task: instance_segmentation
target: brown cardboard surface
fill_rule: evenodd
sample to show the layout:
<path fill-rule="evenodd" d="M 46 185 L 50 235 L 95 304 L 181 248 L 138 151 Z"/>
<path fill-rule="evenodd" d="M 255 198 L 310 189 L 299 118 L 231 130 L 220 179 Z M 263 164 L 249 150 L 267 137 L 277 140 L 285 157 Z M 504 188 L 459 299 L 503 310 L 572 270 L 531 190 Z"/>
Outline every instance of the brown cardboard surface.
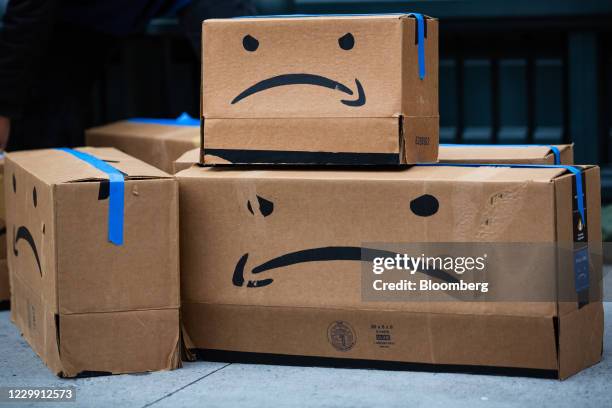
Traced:
<path fill-rule="evenodd" d="M 3 186 L 4 180 L 4 157 L 0 157 L 0 302 L 6 302 L 10 300 L 9 280 L 7 263 L 6 258 L 6 226 L 4 218 L 5 211 L 4 200 L 4 190 Z"/>
<path fill-rule="evenodd" d="M 440 144 L 439 149 L 438 161 L 442 163 L 514 163 L 537 164 L 554 164 L 555 157 L 550 147 L 542 145 L 519 145 L 515 147 L 511 145 L 467 145 L 463 146 L 459 144 L 450 145 Z M 573 144 L 567 144 L 563 145 L 553 145 L 559 149 L 560 164 L 570 165 L 574 163 L 573 152 Z"/>
<path fill-rule="evenodd" d="M 86 142 L 87 146 L 106 147 L 114 147 L 130 155 L 154 166 L 168 173 L 172 173 L 172 162 L 186 151 L 200 145 L 200 129 L 196 126 L 176 126 L 161 124 L 143 123 L 127 121 L 120 121 L 86 130 Z"/>
<path fill-rule="evenodd" d="M 438 139 L 438 23 L 434 18 L 425 17 L 425 79 L 419 79 L 415 17 L 396 15 L 298 17 L 294 18 L 213 19 L 203 22 L 202 96 L 203 138 L 203 164 L 249 164 L 253 163 L 286 164 L 395 164 L 436 161 Z M 353 47 L 344 50 L 339 39 L 350 35 Z M 248 51 L 243 44 L 246 40 L 257 41 L 258 49 Z M 250 93 L 254 85 L 262 81 L 263 89 Z M 356 153 L 366 153 L 386 156 L 369 156 Z"/>
<path fill-rule="evenodd" d="M 213 169 L 194 166 L 177 173 L 181 195 L 181 257 L 183 316 L 185 328 L 194 347 L 236 351 L 432 363 L 552 369 L 562 378 L 599 360 L 599 350 L 593 350 L 593 344 L 601 340 L 601 323 L 595 311 L 601 310 L 600 298 L 593 294 L 590 306 L 579 309 L 576 302 L 566 309 L 557 302 L 367 302 L 362 299 L 360 262 L 342 260 L 301 262 L 270 269 L 256 275 L 251 271 L 284 255 L 311 248 L 359 247 L 368 242 L 461 242 L 540 243 L 571 242 L 572 177 L 562 168 L 426 167 L 384 171 Z M 588 221 L 597 231 L 599 219 L 599 168 L 589 167 L 585 169 Z M 556 277 L 540 274 L 538 265 L 527 262 L 521 269 L 511 265 L 500 266 L 519 281 L 528 276 L 532 282 L 557 287 Z M 422 217 L 410 212 L 410 201 L 427 194 L 435 197 L 440 205 L 434 216 Z M 336 323 L 353 338 L 354 346 L 341 351 L 327 339 L 327 331 Z M 372 326 L 393 326 L 394 345 L 389 348 L 377 346 Z M 570 346 L 557 350 L 558 343 L 575 342 L 585 349 L 576 355 Z M 601 245 L 601 235 L 589 234 L 590 245 Z M 578 331 L 591 333 L 587 340 L 576 338 Z M 558 279 L 574 279 L 561 268 Z M 247 283 L 272 278 L 265 286 Z M 243 281 L 235 282 L 236 271 L 243 271 Z"/>
<path fill-rule="evenodd" d="M 12 181 L 5 186 L 8 230 L 12 238 L 17 230 L 27 229 L 29 237 L 13 243 L 14 251 L 9 252 L 9 268 L 11 272 L 13 319 L 34 349 L 54 372 L 66 376 L 73 376 L 82 371 L 101 371 L 115 373 L 177 368 L 179 288 L 178 259 L 178 184 L 168 174 L 112 148 L 82 148 L 87 152 L 107 162 L 125 174 L 124 210 L 124 242 L 121 246 L 108 242 L 108 195 L 103 192 L 108 175 L 66 152 L 55 150 L 42 150 L 18 152 L 7 155 L 6 171 Z"/>
<path fill-rule="evenodd" d="M 190 167 L 199 162 L 200 153 L 200 149 L 196 148 L 186 152 L 173 162 L 173 174 L 186 169 Z"/>

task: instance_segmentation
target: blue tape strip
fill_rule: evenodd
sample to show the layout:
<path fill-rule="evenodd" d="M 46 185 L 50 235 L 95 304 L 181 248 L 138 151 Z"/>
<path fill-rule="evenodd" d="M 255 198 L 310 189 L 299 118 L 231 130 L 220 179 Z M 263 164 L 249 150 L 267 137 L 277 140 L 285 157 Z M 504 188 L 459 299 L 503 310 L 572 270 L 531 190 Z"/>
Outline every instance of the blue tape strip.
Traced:
<path fill-rule="evenodd" d="M 494 163 L 490 164 L 468 163 L 421 163 L 414 166 L 433 166 L 468 167 L 496 167 L 501 168 L 505 167 L 514 168 L 562 168 L 572 173 L 575 177 L 576 183 L 577 203 L 582 223 L 586 224 L 584 208 L 584 204 L 583 185 L 581 173 L 582 173 L 582 169 L 578 167 L 567 165 L 557 165 L 535 164 L 506 164 Z"/>
<path fill-rule="evenodd" d="M 415 17 L 417 21 L 418 41 L 418 54 L 419 76 L 422 81 L 426 76 L 425 62 L 425 50 L 424 27 L 424 20 L 422 14 L 418 13 L 408 13 Z"/>
<path fill-rule="evenodd" d="M 343 14 L 297 14 L 275 15 L 264 15 L 242 16 L 234 17 L 234 19 L 247 19 L 270 18 L 306 18 L 327 17 L 376 16 L 405 16 L 405 15 L 414 17 L 417 21 L 418 51 L 419 76 L 422 81 L 425 77 L 426 73 L 425 64 L 425 40 L 424 35 L 425 29 L 424 24 L 425 24 L 423 15 L 420 13 L 415 13 L 410 12 L 406 13 L 387 13 Z"/>
<path fill-rule="evenodd" d="M 67 148 L 59 148 L 57 149 L 70 154 L 81 160 L 102 171 L 108 175 L 110 186 L 108 216 L 108 240 L 117 245 L 123 245 L 124 215 L 124 197 L 125 181 L 122 173 L 107 163 L 87 153 Z"/>
<path fill-rule="evenodd" d="M 180 126 L 199 126 L 201 122 L 197 119 L 192 117 L 185 112 L 175 119 L 155 118 L 134 118 L 128 119 L 128 122 L 137 123 L 141 123 L 161 125 Z"/>
<path fill-rule="evenodd" d="M 553 153 L 554 157 L 554 165 L 561 165 L 560 152 L 558 147 L 553 145 L 537 144 L 440 144 L 441 147 L 492 147 L 513 148 L 538 147 L 546 147 L 550 149 Z"/>

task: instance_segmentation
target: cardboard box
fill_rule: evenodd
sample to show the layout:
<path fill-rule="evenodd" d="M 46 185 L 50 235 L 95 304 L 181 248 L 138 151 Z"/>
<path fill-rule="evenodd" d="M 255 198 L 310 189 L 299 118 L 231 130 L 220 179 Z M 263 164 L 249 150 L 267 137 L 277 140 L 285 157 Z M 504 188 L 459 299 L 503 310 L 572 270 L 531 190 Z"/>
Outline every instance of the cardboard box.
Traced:
<path fill-rule="evenodd" d="M 174 161 L 173 166 L 173 175 L 180 171 L 188 168 L 199 162 L 200 153 L 200 149 L 196 148 L 188 151 L 181 155 L 178 159 Z"/>
<path fill-rule="evenodd" d="M 438 158 L 440 163 L 513 163 L 536 164 L 557 164 L 570 165 L 574 163 L 573 148 L 573 144 L 555 145 L 485 145 L 463 144 L 441 144 L 439 150 L 439 154 Z"/>
<path fill-rule="evenodd" d="M 114 147 L 126 153 L 171 174 L 173 161 L 186 151 L 200 146 L 199 120 L 190 118 L 186 113 L 175 119 L 159 119 L 137 118 L 121 121 L 89 129 L 86 132 L 86 142 L 87 146 L 106 147 Z"/>
<path fill-rule="evenodd" d="M 439 135 L 438 98 L 438 21 L 419 14 L 384 14 L 375 15 L 286 16 L 205 20 L 203 24 L 202 98 L 203 142 L 202 163 L 207 164 L 345 164 L 356 165 L 379 164 L 399 164 L 436 161 Z"/>
<path fill-rule="evenodd" d="M 4 154 L 1 152 L 0 159 L 0 311 L 9 308 L 10 301 L 9 280 L 7 263 L 6 258 L 6 224 L 4 218 L 5 211 L 4 206 L 4 193 L 3 189 L 4 173 Z"/>
<path fill-rule="evenodd" d="M 12 294 L 11 317 L 31 346 L 55 374 L 66 377 L 96 373 L 128 373 L 178 368 L 180 363 L 179 351 L 178 186 L 176 180 L 159 170 L 112 148 L 81 148 L 77 151 L 54 149 L 26 151 L 7 154 L 5 174 L 9 182 L 5 183 L 7 226 L 12 241 L 8 255 Z M 75 157 L 84 151 L 92 156 Z"/>
<path fill-rule="evenodd" d="M 572 302 L 554 298 L 545 301 L 477 302 L 364 301 L 362 297 L 362 262 L 343 252 L 360 248 L 369 242 L 426 243 L 486 243 L 571 244 L 576 215 L 572 193 L 576 178 L 564 168 L 461 167 L 457 166 L 418 166 L 399 171 L 251 170 L 205 168 L 194 166 L 177 174 L 180 186 L 182 310 L 188 348 L 244 352 L 422 363 L 535 369 L 565 378 L 601 360 L 603 315 L 600 293 L 601 263 L 594 259 L 587 284 L 592 286 L 586 300 L 579 306 L 575 296 L 573 263 L 560 264 L 551 276 L 540 273 L 545 265 L 529 261 L 523 269 L 500 264 L 501 272 L 491 277 L 511 279 L 522 288 L 525 279 L 535 279 L 540 286 L 555 292 L 561 286 L 570 291 Z M 584 167 L 583 171 L 589 248 L 601 247 L 599 167 Z M 390 346 L 377 345 L 377 327 L 392 327 Z"/>

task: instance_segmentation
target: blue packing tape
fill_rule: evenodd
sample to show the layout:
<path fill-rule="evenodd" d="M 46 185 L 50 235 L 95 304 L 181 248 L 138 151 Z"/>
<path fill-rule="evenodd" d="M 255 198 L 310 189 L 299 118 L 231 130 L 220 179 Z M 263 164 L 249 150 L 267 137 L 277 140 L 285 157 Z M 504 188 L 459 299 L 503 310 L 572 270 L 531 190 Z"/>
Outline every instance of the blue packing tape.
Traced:
<path fill-rule="evenodd" d="M 561 168 L 570 172 L 575 176 L 576 184 L 577 204 L 582 223 L 586 225 L 584 206 L 583 184 L 581 175 L 582 171 L 579 167 L 567 165 L 557 165 L 535 164 L 504 164 L 496 163 L 490 164 L 468 163 L 422 163 L 415 166 L 433 166 L 468 167 L 493 167 L 502 168 L 506 167 L 513 168 Z"/>
<path fill-rule="evenodd" d="M 109 176 L 109 186 L 108 231 L 108 240 L 112 243 L 118 245 L 123 245 L 124 215 L 124 200 L 125 180 L 123 174 L 114 167 L 90 154 L 80 151 L 67 148 L 57 148 L 60 150 L 70 154 L 81 160 L 102 171 Z"/>
<path fill-rule="evenodd" d="M 192 117 L 185 112 L 179 116 L 175 119 L 157 118 L 134 118 L 128 119 L 129 122 L 136 123 L 155 124 L 159 125 L 182 126 L 199 126 L 201 122 L 197 119 Z"/>
<path fill-rule="evenodd" d="M 418 54 L 419 76 L 422 81 L 426 77 L 425 61 L 425 24 L 423 15 L 419 13 L 406 12 L 408 13 L 389 13 L 343 14 L 296 14 L 274 15 L 264 15 L 242 16 L 234 17 L 234 19 L 246 19 L 269 18 L 304 18 L 327 17 L 374 16 L 386 15 L 397 16 L 402 16 L 406 15 L 414 17 L 417 21 L 418 49 Z"/>
<path fill-rule="evenodd" d="M 514 148 L 520 148 L 536 146 L 541 147 L 546 147 L 550 149 L 553 153 L 554 157 L 554 165 L 561 165 L 560 152 L 558 147 L 553 145 L 537 144 L 440 144 L 440 146 L 445 147 L 491 147 Z"/>
<path fill-rule="evenodd" d="M 417 21 L 418 41 L 418 53 L 419 75 L 420 79 L 423 80 L 426 74 L 425 63 L 425 57 L 424 20 L 422 14 L 418 13 L 408 13 L 415 17 Z"/>

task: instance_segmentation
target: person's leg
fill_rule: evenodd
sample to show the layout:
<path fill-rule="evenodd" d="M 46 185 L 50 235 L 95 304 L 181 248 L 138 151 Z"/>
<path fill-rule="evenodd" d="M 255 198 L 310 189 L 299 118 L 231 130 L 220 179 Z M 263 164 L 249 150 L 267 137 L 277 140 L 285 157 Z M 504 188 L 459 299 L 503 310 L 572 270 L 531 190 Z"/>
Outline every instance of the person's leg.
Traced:
<path fill-rule="evenodd" d="M 112 37 L 65 25 L 58 26 L 53 30 L 53 39 L 41 65 L 36 72 L 36 77 L 29 92 L 22 116 L 12 124 L 7 150 L 22 150 L 27 149 L 84 145 L 84 115 L 88 106 L 92 104 L 92 95 L 93 83 L 105 65 L 110 49 L 116 43 Z"/>
<path fill-rule="evenodd" d="M 231 17 L 252 15 L 256 14 L 256 9 L 253 0 L 192 0 L 188 6 L 179 11 L 178 15 L 181 28 L 190 41 L 199 60 L 201 56 L 201 29 L 202 21 L 209 18 L 231 18 Z"/>

